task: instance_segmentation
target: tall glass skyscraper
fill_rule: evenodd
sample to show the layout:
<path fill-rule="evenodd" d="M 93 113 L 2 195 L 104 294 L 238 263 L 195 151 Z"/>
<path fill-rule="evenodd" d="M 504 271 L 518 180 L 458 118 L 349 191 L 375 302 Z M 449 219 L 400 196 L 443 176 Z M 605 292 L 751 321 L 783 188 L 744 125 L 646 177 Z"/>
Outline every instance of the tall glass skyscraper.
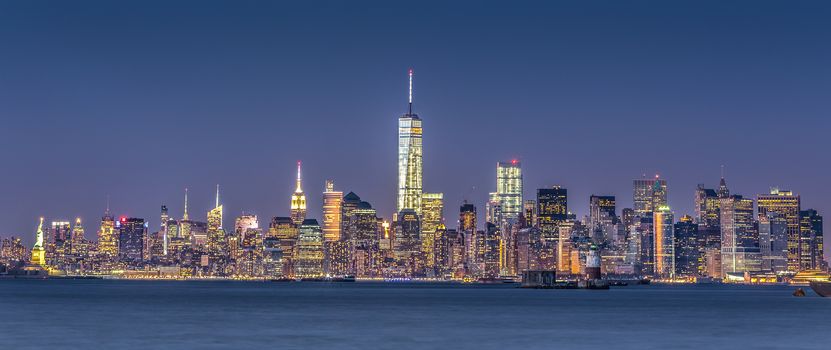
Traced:
<path fill-rule="evenodd" d="M 501 209 L 501 221 L 510 222 L 517 220 L 522 212 L 523 208 L 523 182 L 520 162 L 515 159 L 509 162 L 498 162 L 496 170 L 497 179 L 496 192 L 490 193 L 490 202 L 498 204 Z M 499 226 L 502 222 L 493 222 Z M 490 219 L 497 221 L 495 217 Z"/>
<path fill-rule="evenodd" d="M 422 208 L 423 179 L 422 152 L 422 121 L 417 114 L 412 113 L 412 80 L 413 72 L 410 68 L 409 73 L 409 108 L 407 113 L 399 117 L 398 140 L 398 179 L 397 212 L 407 209 L 412 209 L 420 215 Z"/>

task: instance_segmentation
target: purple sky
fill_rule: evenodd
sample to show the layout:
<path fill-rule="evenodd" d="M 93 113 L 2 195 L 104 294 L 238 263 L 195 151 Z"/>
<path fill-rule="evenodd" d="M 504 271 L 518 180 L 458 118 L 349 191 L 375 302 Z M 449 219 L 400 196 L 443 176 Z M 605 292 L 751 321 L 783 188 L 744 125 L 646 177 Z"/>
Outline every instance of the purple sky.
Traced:
<path fill-rule="evenodd" d="M 516 157 L 524 163 L 526 198 L 533 198 L 536 188 L 559 184 L 569 189 L 571 211 L 586 214 L 590 194 L 618 195 L 619 208 L 631 206 L 631 179 L 658 172 L 669 181 L 669 201 L 678 216 L 691 212 L 695 184 L 717 185 L 720 164 L 725 164 L 728 184 L 733 192 L 752 197 L 775 185 L 801 194 L 803 206 L 830 213 L 828 118 L 831 78 L 831 3 L 824 1 L 708 1 L 468 2 L 349 3 L 345 2 L 84 1 L 19 1 L 0 3 L 0 160 L 0 236 L 24 235 L 31 244 L 38 215 L 57 220 L 82 217 L 92 238 L 109 193 L 114 214 L 148 218 L 157 229 L 159 205 L 167 204 L 173 216 L 181 217 L 183 188 L 190 187 L 192 217 L 201 218 L 212 204 L 215 183 L 221 184 L 227 227 L 242 210 L 259 214 L 262 219 L 287 215 L 296 161 L 302 158 L 311 217 L 319 217 L 324 180 L 331 177 L 339 190 L 356 192 L 389 218 L 395 202 L 397 117 L 406 110 L 407 67 L 415 68 L 415 110 L 424 120 L 425 191 L 446 193 L 446 217 L 454 223 L 462 199 L 470 199 L 483 212 L 487 193 L 495 188 L 495 162 Z"/>

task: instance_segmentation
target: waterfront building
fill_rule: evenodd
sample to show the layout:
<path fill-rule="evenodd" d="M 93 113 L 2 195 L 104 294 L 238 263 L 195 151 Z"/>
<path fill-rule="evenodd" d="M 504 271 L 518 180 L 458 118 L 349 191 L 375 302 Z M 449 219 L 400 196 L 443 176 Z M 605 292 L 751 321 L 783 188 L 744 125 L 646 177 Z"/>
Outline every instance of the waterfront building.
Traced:
<path fill-rule="evenodd" d="M 654 269 L 655 275 L 664 278 L 674 278 L 676 269 L 675 262 L 675 255 L 674 248 L 675 246 L 673 228 L 674 230 L 674 216 L 668 206 L 663 205 L 656 208 L 653 215 L 654 241 Z"/>
<path fill-rule="evenodd" d="M 323 194 L 323 221 L 322 228 L 324 235 L 324 239 L 328 242 L 341 240 L 341 235 L 343 210 L 342 206 L 343 202 L 343 192 L 339 191 L 335 191 L 333 180 L 327 180 Z"/>
<path fill-rule="evenodd" d="M 554 186 L 550 188 L 537 189 L 537 215 L 538 227 L 540 231 L 541 247 L 539 259 L 541 265 L 540 268 L 544 270 L 552 270 L 556 269 L 557 263 L 557 254 L 559 234 L 559 225 L 569 218 L 567 189 L 558 186 Z"/>
<path fill-rule="evenodd" d="M 301 174 L 301 162 L 297 161 L 297 171 L 296 188 L 291 197 L 290 210 L 290 216 L 295 225 L 300 225 L 305 220 L 307 211 L 306 202 L 306 198 L 301 185 L 302 181 Z"/>
<path fill-rule="evenodd" d="M 482 232 L 480 245 L 481 249 L 482 272 L 481 276 L 485 278 L 495 278 L 499 276 L 500 256 L 499 248 L 500 250 L 500 230 L 498 226 L 489 222 L 486 225 L 486 230 Z"/>
<path fill-rule="evenodd" d="M 792 272 L 797 272 L 801 270 L 800 261 L 800 196 L 794 194 L 790 191 L 772 188 L 769 194 L 761 194 L 757 196 L 758 215 L 759 219 L 772 213 L 777 213 L 786 220 L 787 224 L 788 246 L 788 270 Z"/>
<path fill-rule="evenodd" d="M 299 227 L 299 235 L 297 241 L 297 256 L 294 268 L 294 275 L 301 278 L 319 278 L 324 276 L 324 246 L 323 248 L 324 239 L 322 230 L 319 225 L 317 220 L 313 219 L 305 219 Z"/>
<path fill-rule="evenodd" d="M 758 242 L 758 233 L 754 227 L 753 212 L 753 200 L 745 198 L 739 195 L 732 195 L 720 199 L 721 254 L 722 272 L 726 278 L 728 274 L 737 275 L 761 270 L 761 259 Z"/>
<path fill-rule="evenodd" d="M 496 169 L 496 191 L 489 194 L 489 203 L 493 203 L 498 206 L 500 213 L 499 218 L 491 217 L 488 219 L 493 223 L 502 226 L 504 222 L 514 222 L 518 220 L 523 211 L 523 180 L 520 162 L 515 159 L 508 162 L 498 162 Z"/>
<path fill-rule="evenodd" d="M 280 248 L 282 252 L 283 268 L 283 275 L 292 277 L 295 276 L 294 269 L 297 253 L 296 248 L 299 235 L 299 229 L 291 217 L 273 217 L 269 225 L 267 237 L 279 239 Z"/>
<path fill-rule="evenodd" d="M 684 277 L 694 277 L 703 274 L 704 247 L 703 240 L 699 230 L 700 225 L 696 223 L 693 217 L 685 215 L 678 222 L 674 224 L 673 230 L 674 238 L 675 272 L 677 276 Z"/>
<path fill-rule="evenodd" d="M 800 269 L 805 270 L 810 269 L 814 270 L 827 268 L 824 258 L 823 229 L 823 218 L 814 209 L 800 210 L 800 226 L 799 253 L 800 251 L 799 261 Z"/>
<path fill-rule="evenodd" d="M 458 233 L 463 236 L 465 245 L 464 252 L 467 254 L 465 264 L 471 267 L 476 264 L 476 259 L 475 255 L 476 247 L 476 241 L 475 236 L 477 228 L 477 212 L 476 207 L 472 204 L 464 201 L 460 208 L 458 226 Z"/>
<path fill-rule="evenodd" d="M 399 117 L 398 122 L 398 190 L 396 211 L 400 212 L 406 209 L 414 210 L 420 216 L 422 207 L 423 179 L 422 121 L 420 117 L 412 112 L 413 100 L 413 70 L 409 69 L 409 93 L 408 112 Z"/>
<path fill-rule="evenodd" d="M 443 222 L 443 193 L 423 193 L 422 199 L 421 222 L 421 233 L 422 251 L 425 256 L 425 264 L 427 268 L 431 270 L 434 268 L 435 254 L 435 247 L 434 249 L 435 240 L 434 236 L 438 228 Z"/>
<path fill-rule="evenodd" d="M 764 216 L 759 217 L 758 224 L 760 252 L 761 258 L 761 270 L 765 272 L 772 272 L 777 274 L 781 274 L 788 271 L 788 249 L 787 220 L 782 216 L 775 212 L 771 212 Z"/>

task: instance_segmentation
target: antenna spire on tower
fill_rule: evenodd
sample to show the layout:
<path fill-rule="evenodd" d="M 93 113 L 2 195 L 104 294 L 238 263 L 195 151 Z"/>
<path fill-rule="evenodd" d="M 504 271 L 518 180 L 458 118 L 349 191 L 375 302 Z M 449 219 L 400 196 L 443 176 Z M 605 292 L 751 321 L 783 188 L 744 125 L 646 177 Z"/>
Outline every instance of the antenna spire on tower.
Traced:
<path fill-rule="evenodd" d="M 298 193 L 302 192 L 301 185 L 301 161 L 298 160 L 297 165 L 297 178 L 296 183 L 297 181 L 297 187 L 295 192 Z"/>
<path fill-rule="evenodd" d="M 185 188 L 184 207 L 183 220 L 188 220 L 188 188 Z"/>
<path fill-rule="evenodd" d="M 215 208 L 218 207 L 219 207 L 219 184 L 217 184 L 216 187 L 216 191 Z"/>
<path fill-rule="evenodd" d="M 409 115 L 412 115 L 413 94 L 413 70 L 414 69 L 410 68 L 408 73 L 409 77 L 409 96 L 408 100 L 409 104 Z"/>
<path fill-rule="evenodd" d="M 110 212 L 110 198 L 109 193 L 106 197 L 106 207 L 105 216 L 109 216 Z"/>

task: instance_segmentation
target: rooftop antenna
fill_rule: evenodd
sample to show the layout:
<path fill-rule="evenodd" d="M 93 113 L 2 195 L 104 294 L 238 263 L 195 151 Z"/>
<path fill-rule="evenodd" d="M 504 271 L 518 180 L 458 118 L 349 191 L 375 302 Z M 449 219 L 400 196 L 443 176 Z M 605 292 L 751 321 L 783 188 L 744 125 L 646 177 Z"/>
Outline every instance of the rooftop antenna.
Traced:
<path fill-rule="evenodd" d="M 110 210 L 110 197 L 108 193 L 106 196 L 106 209 L 105 216 L 109 216 Z"/>
<path fill-rule="evenodd" d="M 215 208 L 219 207 L 219 184 L 217 184 L 216 187 L 216 193 Z"/>
<path fill-rule="evenodd" d="M 185 189 L 184 206 L 183 220 L 188 220 L 188 188 L 186 187 Z"/>
<path fill-rule="evenodd" d="M 297 165 L 297 187 L 295 193 L 299 193 L 302 192 L 301 185 L 301 162 L 302 161 L 298 160 Z"/>
<path fill-rule="evenodd" d="M 724 170 L 725 166 L 723 165 L 721 165 L 721 177 L 723 180 L 724 176 Z"/>
<path fill-rule="evenodd" d="M 411 117 L 412 113 L 413 95 L 413 70 L 414 69 L 410 68 L 408 73 L 409 77 L 409 100 L 408 98 L 409 106 L 409 114 Z"/>

